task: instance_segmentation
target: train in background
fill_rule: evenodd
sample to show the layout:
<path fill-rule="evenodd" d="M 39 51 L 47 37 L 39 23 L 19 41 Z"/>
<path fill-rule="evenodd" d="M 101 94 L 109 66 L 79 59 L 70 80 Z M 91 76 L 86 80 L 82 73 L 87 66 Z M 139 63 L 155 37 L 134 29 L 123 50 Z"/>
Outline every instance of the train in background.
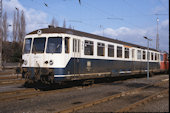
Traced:
<path fill-rule="evenodd" d="M 105 37 L 83 32 L 71 29 L 62 28 L 58 27 L 54 28 L 53 26 L 48 28 L 36 30 L 26 35 L 24 42 L 23 53 L 22 57 L 23 61 L 22 68 L 22 75 L 27 81 L 36 82 L 41 81 L 39 82 L 50 84 L 59 83 L 67 81 L 78 80 L 84 80 L 98 78 L 119 76 L 120 74 L 139 73 L 146 73 L 147 69 L 147 55 L 149 59 L 150 71 L 153 72 L 158 72 L 168 70 L 167 63 L 165 65 L 165 58 L 161 59 L 161 53 L 154 49 L 150 48 L 148 53 L 146 47 L 121 41 Z"/>
<path fill-rule="evenodd" d="M 160 65 L 160 69 L 163 71 L 167 71 L 168 73 L 169 69 L 169 54 L 165 52 L 163 53 L 161 53 Z"/>

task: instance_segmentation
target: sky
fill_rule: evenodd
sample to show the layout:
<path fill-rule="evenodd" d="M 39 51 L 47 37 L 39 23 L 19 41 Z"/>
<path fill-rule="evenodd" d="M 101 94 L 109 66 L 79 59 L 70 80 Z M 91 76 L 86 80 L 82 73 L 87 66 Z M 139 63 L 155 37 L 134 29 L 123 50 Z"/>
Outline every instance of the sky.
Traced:
<path fill-rule="evenodd" d="M 158 24 L 159 42 L 160 50 L 169 52 L 169 0 L 81 0 L 81 3 L 79 3 L 79 0 L 3 0 L 3 12 L 7 11 L 8 17 L 8 21 L 9 25 L 12 25 L 14 11 L 16 11 L 15 7 L 17 7 L 20 11 L 24 11 L 26 18 L 26 32 L 28 33 L 34 30 L 42 28 L 47 28 L 53 17 L 57 20 L 59 27 L 63 27 L 63 21 L 66 20 L 66 27 L 72 26 L 76 30 L 82 31 L 107 37 L 144 46 L 147 46 L 147 40 L 143 38 L 145 36 L 151 39 L 150 46 L 152 48 L 156 48 L 157 21 L 157 18 L 159 18 Z M 9 27 L 10 35 L 13 28 Z M 9 39 L 13 36 L 9 35 Z"/>

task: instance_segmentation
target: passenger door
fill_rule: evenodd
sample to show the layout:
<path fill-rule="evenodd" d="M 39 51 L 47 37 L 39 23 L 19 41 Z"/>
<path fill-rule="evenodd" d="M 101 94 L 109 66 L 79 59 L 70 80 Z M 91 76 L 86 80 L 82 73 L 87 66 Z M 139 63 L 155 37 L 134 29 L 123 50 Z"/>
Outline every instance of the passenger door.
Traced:
<path fill-rule="evenodd" d="M 81 70 L 80 65 L 80 57 L 81 53 L 80 55 L 81 51 L 80 53 L 81 47 L 80 49 L 81 45 L 80 47 L 81 43 L 81 41 L 79 39 L 73 38 L 73 59 L 74 71 L 73 69 L 75 75 L 76 74 L 80 74 L 80 68 Z"/>
<path fill-rule="evenodd" d="M 131 66 L 133 72 L 135 69 L 135 49 L 132 49 L 132 53 L 131 51 L 132 57 L 132 68 Z"/>

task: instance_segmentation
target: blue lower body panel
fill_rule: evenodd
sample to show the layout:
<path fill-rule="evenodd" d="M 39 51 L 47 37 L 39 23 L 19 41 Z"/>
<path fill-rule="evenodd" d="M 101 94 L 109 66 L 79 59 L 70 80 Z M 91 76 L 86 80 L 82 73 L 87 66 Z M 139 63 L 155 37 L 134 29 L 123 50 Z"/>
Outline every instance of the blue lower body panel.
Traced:
<path fill-rule="evenodd" d="M 53 74 L 55 75 L 54 81 L 57 82 L 65 80 L 65 76 L 73 74 L 79 74 L 96 73 L 101 73 L 105 72 L 118 73 L 121 71 L 126 71 L 143 70 L 147 70 L 147 62 L 132 61 L 114 60 L 108 60 L 94 59 L 76 58 L 71 58 L 66 67 L 64 68 L 51 68 L 49 69 L 53 70 Z M 160 67 L 159 62 L 150 62 L 149 65 L 150 65 L 150 69 L 160 69 Z M 34 77 L 34 69 L 36 68 L 29 68 L 28 66 L 27 71 L 28 69 L 31 74 L 31 77 Z M 43 68 L 40 69 L 43 70 Z M 58 74 L 58 78 L 57 76 Z"/>

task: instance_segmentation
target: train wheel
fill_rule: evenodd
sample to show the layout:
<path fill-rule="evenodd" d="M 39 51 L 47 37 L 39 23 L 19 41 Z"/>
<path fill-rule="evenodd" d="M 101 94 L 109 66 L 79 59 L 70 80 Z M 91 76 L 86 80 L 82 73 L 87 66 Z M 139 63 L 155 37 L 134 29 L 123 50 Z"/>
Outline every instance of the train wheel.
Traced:
<path fill-rule="evenodd" d="M 85 80 L 84 82 L 83 80 L 83 84 L 82 82 L 83 86 L 88 86 L 88 85 L 92 86 L 94 84 L 94 80 Z"/>

